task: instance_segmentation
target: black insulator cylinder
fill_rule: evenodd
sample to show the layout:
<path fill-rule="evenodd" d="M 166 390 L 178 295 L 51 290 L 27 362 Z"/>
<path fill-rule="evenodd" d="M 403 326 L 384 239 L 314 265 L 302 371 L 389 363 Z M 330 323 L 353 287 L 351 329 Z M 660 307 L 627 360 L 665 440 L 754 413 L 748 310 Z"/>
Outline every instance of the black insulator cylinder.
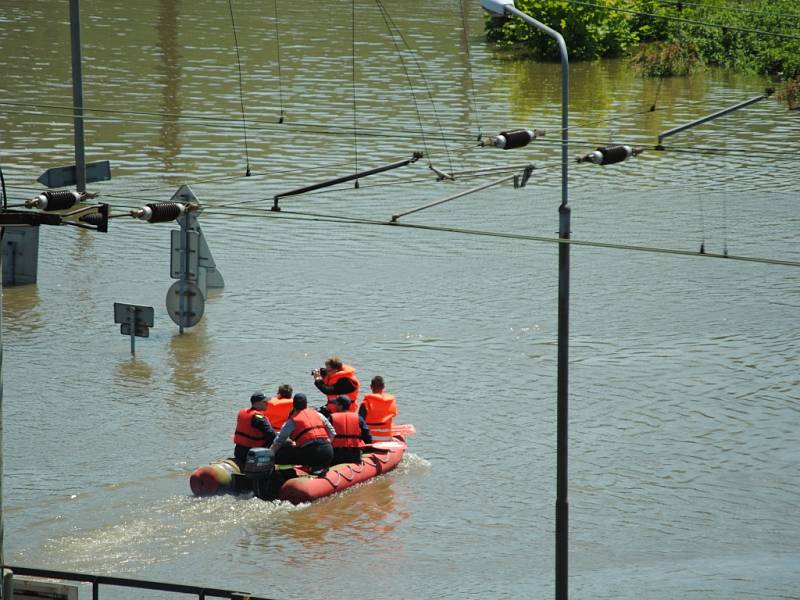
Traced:
<path fill-rule="evenodd" d="M 60 191 L 46 191 L 39 195 L 40 202 L 39 206 L 42 210 L 49 211 L 61 210 L 70 208 L 80 199 L 80 195 L 76 192 L 68 190 L 62 190 Z M 44 202 L 40 201 L 44 198 Z"/>
<path fill-rule="evenodd" d="M 603 158 L 602 162 L 600 164 L 604 165 L 613 164 L 625 161 L 631 154 L 631 150 L 630 147 L 623 145 L 617 145 L 613 146 L 609 146 L 604 148 L 598 148 L 598 151 L 602 154 Z"/>
<path fill-rule="evenodd" d="M 171 202 L 161 202 L 157 203 L 150 203 L 145 205 L 152 213 L 148 221 L 152 223 L 172 221 L 176 219 L 183 213 L 184 209 L 183 205 Z"/>
<path fill-rule="evenodd" d="M 511 149 L 523 147 L 529 144 L 533 139 L 532 132 L 525 129 L 517 129 L 519 130 L 504 131 L 499 134 L 506 140 L 503 149 Z"/>
<path fill-rule="evenodd" d="M 99 226 L 103 223 L 104 216 L 99 213 L 90 213 L 92 214 L 87 214 L 80 217 L 79 221 L 90 225 Z"/>

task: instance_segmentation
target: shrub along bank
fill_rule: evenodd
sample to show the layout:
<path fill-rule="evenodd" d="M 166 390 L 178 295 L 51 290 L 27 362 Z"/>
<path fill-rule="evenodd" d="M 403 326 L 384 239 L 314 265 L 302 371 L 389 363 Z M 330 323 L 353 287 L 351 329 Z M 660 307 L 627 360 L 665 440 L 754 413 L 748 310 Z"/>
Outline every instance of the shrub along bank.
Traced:
<path fill-rule="evenodd" d="M 571 60 L 590 60 L 606 57 L 629 56 L 644 76 L 684 75 L 706 64 L 770 75 L 783 84 L 778 94 L 794 108 L 799 100 L 800 74 L 800 3 L 796 0 L 751 0 L 740 4 L 711 0 L 515 0 L 518 8 L 562 33 L 569 49 Z M 558 60 L 557 49 L 550 38 L 517 19 L 509 19 L 503 22 L 489 18 L 486 25 L 487 39 L 516 56 L 545 60 Z"/>

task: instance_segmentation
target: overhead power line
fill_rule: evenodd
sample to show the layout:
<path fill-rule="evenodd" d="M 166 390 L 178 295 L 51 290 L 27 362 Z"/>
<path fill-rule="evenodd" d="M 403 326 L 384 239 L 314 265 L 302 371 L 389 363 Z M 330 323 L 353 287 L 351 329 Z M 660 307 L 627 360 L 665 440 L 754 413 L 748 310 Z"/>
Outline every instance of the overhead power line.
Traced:
<path fill-rule="evenodd" d="M 247 213 L 236 210 L 216 210 L 207 208 L 205 213 L 232 216 L 247 216 L 261 218 L 283 218 L 295 220 L 374 226 L 394 227 L 427 231 L 516 240 L 558 244 L 566 243 L 576 246 L 639 252 L 688 257 L 697 257 L 796 267 L 800 267 L 800 260 L 775 259 L 763 257 L 713 253 L 657 247 L 603 242 L 521 234 L 442 226 L 396 222 L 362 218 L 357 218 L 318 213 L 291 211 L 276 213 L 269 212 Z"/>
<path fill-rule="evenodd" d="M 638 15 L 680 22 L 708 27 L 723 29 L 730 31 L 737 31 L 787 39 L 800 40 L 800 36 L 797 35 L 774 32 L 703 21 L 674 16 L 650 13 L 612 6 L 608 6 L 582 0 L 564 0 L 568 3 L 599 8 L 599 9 Z"/>
<path fill-rule="evenodd" d="M 712 5 L 695 2 L 688 2 L 681 0 L 657 0 L 658 4 L 673 6 L 679 11 L 683 7 L 696 7 L 718 11 L 724 10 L 747 14 L 762 15 L 783 19 L 800 19 L 800 14 L 796 13 L 778 12 L 745 8 L 738 4 L 716 4 Z"/>

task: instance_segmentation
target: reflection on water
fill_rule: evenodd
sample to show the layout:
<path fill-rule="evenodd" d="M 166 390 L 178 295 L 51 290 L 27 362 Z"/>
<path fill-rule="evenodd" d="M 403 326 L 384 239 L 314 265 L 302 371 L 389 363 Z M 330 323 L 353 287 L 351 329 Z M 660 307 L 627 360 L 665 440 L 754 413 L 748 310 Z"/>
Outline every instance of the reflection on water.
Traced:
<path fill-rule="evenodd" d="M 3 332 L 13 334 L 19 332 L 36 332 L 44 326 L 44 316 L 39 308 L 40 299 L 37 284 L 31 284 L 22 286 L 2 287 Z"/>
<path fill-rule="evenodd" d="M 180 154 L 182 147 L 180 136 L 180 123 L 179 118 L 181 111 L 180 83 L 181 79 L 181 63 L 180 46 L 178 42 L 178 10 L 179 0 L 160 0 L 159 18 L 157 27 L 161 61 L 159 69 L 163 74 L 161 104 L 161 112 L 171 116 L 163 119 L 160 131 L 161 148 L 151 150 L 150 155 L 160 159 L 166 172 L 172 171 L 175 164 L 176 157 Z"/>
<path fill-rule="evenodd" d="M 393 487 L 398 484 L 391 475 L 373 480 L 344 492 L 309 505 L 301 512 L 288 513 L 253 530 L 248 538 L 248 544 L 266 550 L 285 548 L 288 539 L 300 543 L 301 549 L 292 552 L 290 560 L 301 562 L 311 560 L 331 560 L 341 553 L 345 553 L 352 544 L 375 544 L 393 532 L 397 526 L 410 517 L 408 508 L 398 504 Z"/>
<path fill-rule="evenodd" d="M 209 340 L 206 328 L 207 320 L 205 316 L 197 325 L 187 330 L 182 334 L 177 332 L 170 338 L 169 345 L 171 380 L 177 393 L 173 396 L 168 396 L 167 401 L 170 402 L 177 399 L 179 395 L 185 395 L 194 398 L 208 397 L 214 393 L 214 388 L 208 384 L 204 374 L 208 364 Z"/>
<path fill-rule="evenodd" d="M 147 384 L 152 382 L 153 374 L 153 370 L 148 363 L 141 360 L 137 360 L 134 356 L 127 360 L 122 361 L 117 365 L 114 375 L 116 384 L 123 385 L 133 382 L 137 385 Z"/>

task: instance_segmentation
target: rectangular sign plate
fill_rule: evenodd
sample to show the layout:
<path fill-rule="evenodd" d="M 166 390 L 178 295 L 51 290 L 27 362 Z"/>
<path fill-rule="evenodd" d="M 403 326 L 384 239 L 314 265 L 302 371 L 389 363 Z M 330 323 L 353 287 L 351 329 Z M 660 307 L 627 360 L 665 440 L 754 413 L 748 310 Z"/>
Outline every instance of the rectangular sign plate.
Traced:
<path fill-rule="evenodd" d="M 135 310 L 134 318 L 138 329 L 138 326 L 152 327 L 154 323 L 154 311 L 153 307 L 142 306 L 120 303 L 114 303 L 114 315 L 115 323 L 126 324 L 130 323 L 130 309 Z"/>
<path fill-rule="evenodd" d="M 75 186 L 77 182 L 75 165 L 51 168 L 45 171 L 37 180 L 37 181 L 50 188 Z M 111 180 L 110 161 L 99 161 L 86 164 L 86 184 L 90 183 Z"/>

